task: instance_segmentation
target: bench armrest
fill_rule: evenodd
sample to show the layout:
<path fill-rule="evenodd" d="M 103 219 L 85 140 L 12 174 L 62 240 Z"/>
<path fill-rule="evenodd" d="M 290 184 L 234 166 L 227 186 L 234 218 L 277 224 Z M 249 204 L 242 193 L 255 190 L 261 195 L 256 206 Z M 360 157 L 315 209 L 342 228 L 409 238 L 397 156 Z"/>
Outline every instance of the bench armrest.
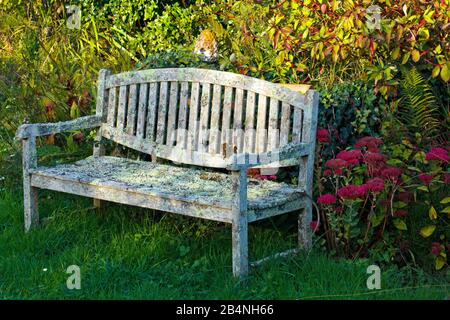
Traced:
<path fill-rule="evenodd" d="M 26 139 L 34 137 L 43 136 L 73 130 L 79 130 L 98 127 L 102 125 L 102 120 L 101 116 L 93 115 L 91 116 L 87 116 L 68 121 L 51 123 L 46 123 L 24 124 L 19 127 L 16 132 L 16 139 Z"/>
<path fill-rule="evenodd" d="M 227 167 L 228 170 L 237 171 L 243 168 L 248 168 L 270 164 L 271 163 L 304 156 L 309 155 L 311 151 L 311 144 L 307 143 L 290 143 L 277 150 L 257 154 L 255 153 L 246 153 L 236 154 L 230 157 L 230 161 Z"/>

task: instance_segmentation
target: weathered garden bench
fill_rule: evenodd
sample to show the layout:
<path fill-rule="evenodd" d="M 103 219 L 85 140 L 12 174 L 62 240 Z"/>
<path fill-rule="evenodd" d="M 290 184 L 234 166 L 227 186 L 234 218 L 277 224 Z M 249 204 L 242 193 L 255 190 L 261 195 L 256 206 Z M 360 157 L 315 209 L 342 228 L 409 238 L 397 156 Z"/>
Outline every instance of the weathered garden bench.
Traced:
<path fill-rule="evenodd" d="M 65 122 L 21 125 L 16 134 L 23 144 L 24 204 L 25 231 L 38 223 L 37 189 L 48 189 L 95 198 L 94 203 L 97 207 L 104 200 L 225 222 L 232 224 L 233 274 L 239 277 L 248 274 L 248 223 L 288 212 L 299 213 L 298 226 L 299 247 L 309 247 L 310 241 L 311 201 L 318 95 L 313 89 L 303 94 L 277 84 L 237 74 L 203 69 L 184 68 L 180 69 L 153 69 L 112 75 L 107 69 L 99 72 L 96 114 Z M 43 167 L 37 165 L 36 137 L 79 129 L 98 128 L 92 157 L 71 164 Z M 248 178 L 247 169 L 253 167 L 272 168 L 299 165 L 298 185 Z M 152 162 L 105 156 L 104 138 L 152 156 Z M 172 161 L 170 165 L 157 162 L 158 158 Z M 227 168 L 232 174 L 224 173 Z"/>

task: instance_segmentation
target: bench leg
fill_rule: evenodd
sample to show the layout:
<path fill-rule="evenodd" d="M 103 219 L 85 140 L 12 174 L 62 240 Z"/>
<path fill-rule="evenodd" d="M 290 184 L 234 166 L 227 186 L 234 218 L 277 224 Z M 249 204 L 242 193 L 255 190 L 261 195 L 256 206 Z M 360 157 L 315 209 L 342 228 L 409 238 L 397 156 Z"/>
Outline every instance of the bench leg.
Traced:
<path fill-rule="evenodd" d="M 298 217 L 298 242 L 299 248 L 307 250 L 311 248 L 312 244 L 312 233 L 310 225 L 312 218 L 312 208 L 311 204 L 307 204 L 306 208 L 302 209 Z"/>
<path fill-rule="evenodd" d="M 245 277 L 248 273 L 249 266 L 248 261 L 248 229 L 247 206 L 247 178 L 246 169 L 232 172 L 233 182 L 233 191 L 234 195 L 232 211 L 232 247 L 233 273 L 235 277 Z"/>
<path fill-rule="evenodd" d="M 31 185 L 31 175 L 30 171 L 37 166 L 36 144 L 36 140 L 33 136 L 31 138 L 22 140 L 23 154 L 22 160 L 23 162 L 23 174 L 24 218 L 24 227 L 26 232 L 39 223 L 38 204 L 38 189 Z"/>
<path fill-rule="evenodd" d="M 24 186 L 24 223 L 25 231 L 28 232 L 31 228 L 36 226 L 39 224 L 38 201 L 38 188 L 33 187 L 29 186 Z"/>
<path fill-rule="evenodd" d="M 233 248 L 232 252 L 233 268 L 233 275 L 236 277 L 245 277 L 248 273 L 249 268 L 248 259 L 248 225 L 247 221 L 240 221 L 240 223 L 232 223 L 232 244 Z"/>

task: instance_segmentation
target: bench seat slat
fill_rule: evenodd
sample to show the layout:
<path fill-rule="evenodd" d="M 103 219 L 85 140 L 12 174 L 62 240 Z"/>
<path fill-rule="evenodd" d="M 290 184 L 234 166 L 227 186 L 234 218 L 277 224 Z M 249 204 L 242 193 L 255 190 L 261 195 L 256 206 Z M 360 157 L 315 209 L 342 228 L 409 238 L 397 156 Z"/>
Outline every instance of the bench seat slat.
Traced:
<path fill-rule="evenodd" d="M 32 185 L 40 188 L 57 190 L 117 202 L 184 214 L 195 215 L 195 209 L 200 211 L 195 216 L 231 223 L 232 192 L 232 177 L 226 173 L 206 172 L 202 170 L 121 158 L 104 156 L 106 157 L 90 157 L 72 164 L 64 164 L 51 167 L 39 167 L 32 172 Z M 257 180 L 251 179 L 248 189 L 248 204 L 254 215 L 253 220 L 280 207 L 291 208 L 293 203 L 295 208 L 302 200 L 301 192 L 294 186 L 266 180 Z"/>

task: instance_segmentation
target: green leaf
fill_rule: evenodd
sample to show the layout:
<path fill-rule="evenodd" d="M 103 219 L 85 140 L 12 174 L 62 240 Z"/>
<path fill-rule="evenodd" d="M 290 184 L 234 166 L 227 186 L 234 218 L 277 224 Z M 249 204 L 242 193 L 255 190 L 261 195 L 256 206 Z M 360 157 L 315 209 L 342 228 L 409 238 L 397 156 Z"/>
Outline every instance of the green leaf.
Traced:
<path fill-rule="evenodd" d="M 450 214 L 450 207 L 447 207 L 441 211 L 444 213 Z"/>
<path fill-rule="evenodd" d="M 442 67 L 441 74 L 440 72 L 441 77 L 444 82 L 448 82 L 450 79 L 450 69 L 449 62 L 448 62 Z"/>
<path fill-rule="evenodd" d="M 420 186 L 418 187 L 417 188 L 417 189 L 422 191 L 429 192 L 428 188 L 425 186 Z"/>
<path fill-rule="evenodd" d="M 446 197 L 440 201 L 441 204 L 445 204 L 450 203 L 450 197 Z"/>
<path fill-rule="evenodd" d="M 438 76 L 440 72 L 440 66 L 438 65 L 434 67 L 432 71 L 432 77 L 434 77 L 434 78 Z"/>
<path fill-rule="evenodd" d="M 442 269 L 442 268 L 445 264 L 445 260 L 442 256 L 438 256 L 435 261 L 435 269 L 438 270 Z"/>
<path fill-rule="evenodd" d="M 394 226 L 399 230 L 407 230 L 407 228 L 406 224 L 403 220 L 399 219 L 394 219 L 393 222 Z"/>
<path fill-rule="evenodd" d="M 395 203 L 395 207 L 398 208 L 403 208 L 407 206 L 407 204 L 405 202 L 399 201 Z"/>
<path fill-rule="evenodd" d="M 391 55 L 392 59 L 396 60 L 399 57 L 400 53 L 400 47 L 396 47 L 392 52 Z"/>
<path fill-rule="evenodd" d="M 435 208 L 432 205 L 429 210 L 429 217 L 432 221 L 433 220 L 437 219 L 438 215 L 437 217 L 437 212 Z"/>
<path fill-rule="evenodd" d="M 418 30 L 419 39 L 420 38 L 421 38 L 425 40 L 428 40 L 430 36 L 428 29 L 427 29 L 423 27 Z"/>
<path fill-rule="evenodd" d="M 376 215 L 372 215 L 370 219 L 371 223 L 374 228 L 381 224 L 381 223 L 384 219 L 384 214 L 378 214 Z"/>
<path fill-rule="evenodd" d="M 408 61 L 410 57 L 410 52 L 407 52 L 403 55 L 402 62 L 400 63 L 405 64 L 408 62 Z"/>
<path fill-rule="evenodd" d="M 414 49 L 411 53 L 412 58 L 414 62 L 418 62 L 420 59 L 420 52 L 416 49 Z"/>
<path fill-rule="evenodd" d="M 432 235 L 434 232 L 436 228 L 436 226 L 434 225 L 428 225 L 422 228 L 421 227 L 420 233 L 422 237 L 426 238 Z"/>

